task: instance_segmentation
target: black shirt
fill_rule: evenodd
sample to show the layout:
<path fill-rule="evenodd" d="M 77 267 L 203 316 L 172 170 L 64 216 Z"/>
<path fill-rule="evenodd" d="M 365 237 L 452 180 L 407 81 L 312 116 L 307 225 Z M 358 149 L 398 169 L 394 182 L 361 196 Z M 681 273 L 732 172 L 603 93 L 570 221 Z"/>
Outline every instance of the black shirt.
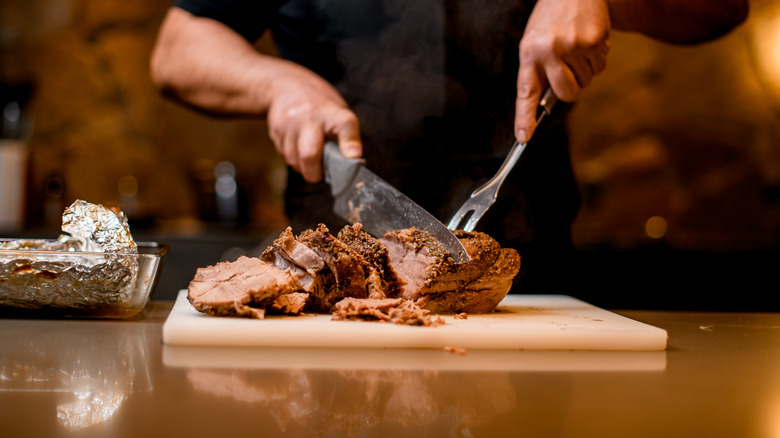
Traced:
<path fill-rule="evenodd" d="M 281 56 L 313 70 L 335 86 L 359 118 L 367 165 L 445 223 L 472 191 L 496 172 L 514 140 L 513 126 L 519 42 L 533 2 L 472 0 L 299 0 L 281 1 L 219 0 L 178 0 L 175 4 L 193 14 L 219 20 L 252 42 L 270 28 Z M 547 267 L 570 245 L 570 226 L 580 202 L 569 160 L 568 145 L 563 125 L 566 108 L 562 104 L 539 130 L 505 183 L 497 201 L 477 227 L 498 239 L 502 245 L 519 250 L 525 266 L 543 258 Z M 331 213 L 331 198 L 326 184 L 307 184 L 297 173 L 290 171 L 288 181 L 285 209 L 296 232 L 323 222 L 335 230 L 345 223 Z"/>

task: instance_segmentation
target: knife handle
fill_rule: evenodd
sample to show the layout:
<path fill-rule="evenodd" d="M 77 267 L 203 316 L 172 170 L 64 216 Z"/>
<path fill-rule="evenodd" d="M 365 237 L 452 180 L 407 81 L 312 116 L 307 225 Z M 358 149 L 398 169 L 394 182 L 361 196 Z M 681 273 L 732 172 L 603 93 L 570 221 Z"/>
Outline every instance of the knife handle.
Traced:
<path fill-rule="evenodd" d="M 352 184 L 356 174 L 365 163 L 365 159 L 357 159 L 344 157 L 340 151 L 338 146 L 335 142 L 329 141 L 325 143 L 323 150 L 323 167 L 325 176 L 325 180 L 331 187 L 331 192 L 333 196 L 337 196 L 348 188 L 349 184 Z"/>

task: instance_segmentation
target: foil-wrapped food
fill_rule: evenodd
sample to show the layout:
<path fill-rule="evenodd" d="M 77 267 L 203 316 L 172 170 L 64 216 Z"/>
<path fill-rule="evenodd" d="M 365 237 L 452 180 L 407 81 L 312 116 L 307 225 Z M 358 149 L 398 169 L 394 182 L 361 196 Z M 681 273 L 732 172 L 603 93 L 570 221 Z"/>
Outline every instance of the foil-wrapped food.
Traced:
<path fill-rule="evenodd" d="M 0 239 L 0 307 L 4 311 L 11 309 L 26 309 L 73 316 L 125 318 L 135 316 L 144 308 L 156 282 L 158 270 L 168 246 L 160 244 L 138 244 L 133 240 L 125 215 L 120 211 L 78 200 L 63 212 L 62 230 L 66 233 L 53 240 Z"/>

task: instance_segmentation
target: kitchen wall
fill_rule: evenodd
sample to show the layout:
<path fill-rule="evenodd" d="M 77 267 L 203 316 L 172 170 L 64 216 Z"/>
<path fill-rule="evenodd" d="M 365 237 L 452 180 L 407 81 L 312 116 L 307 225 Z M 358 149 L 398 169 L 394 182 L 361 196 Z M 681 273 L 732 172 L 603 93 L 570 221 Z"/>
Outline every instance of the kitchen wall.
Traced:
<path fill-rule="evenodd" d="M 28 132 L 29 170 L 26 181 L 24 229 L 57 228 L 62 209 L 76 197 L 105 204 L 120 204 L 138 228 L 196 234 L 208 224 L 239 221 L 251 231 L 273 230 L 284 223 L 280 198 L 285 172 L 268 139 L 264 121 L 213 119 L 162 99 L 152 87 L 148 73 L 148 59 L 160 22 L 169 3 L 152 0 L 121 2 L 117 0 L 6 0 L 0 4 L 0 82 L 18 87 L 30 83 L 33 91 L 23 108 L 31 123 Z M 749 21 L 724 39 L 696 47 L 668 46 L 636 35 L 614 32 L 607 70 L 594 81 L 570 116 L 573 164 L 583 192 L 583 207 L 574 227 L 574 241 L 582 248 L 633 248 L 660 243 L 675 248 L 701 250 L 735 250 L 776 248 L 780 236 L 780 5 L 770 0 L 753 0 Z M 228 188 L 238 187 L 234 197 L 220 210 L 215 200 L 215 169 L 222 169 Z M 269 40 L 260 42 L 261 50 L 274 52 Z"/>
<path fill-rule="evenodd" d="M 572 152 L 575 170 L 583 191 L 584 204 L 574 230 L 576 243 L 627 247 L 661 241 L 673 247 L 689 249 L 740 249 L 775 246 L 780 236 L 780 85 L 780 3 L 773 1 L 751 1 L 751 15 L 745 25 L 718 41 L 693 47 L 668 46 L 636 35 L 615 33 L 607 69 L 585 93 L 571 118 Z"/>
<path fill-rule="evenodd" d="M 284 173 L 268 139 L 263 120 L 228 120 L 211 118 L 162 99 L 152 85 L 148 71 L 149 56 L 161 21 L 170 3 L 150 0 L 123 2 L 112 0 L 16 0 L 0 3 L 2 82 L 16 85 L 31 82 L 35 90 L 25 108 L 33 123 L 29 140 L 30 163 L 27 187 L 26 227 L 57 227 L 64 207 L 77 198 L 99 203 L 121 205 L 137 229 L 152 227 L 186 233 L 198 233 L 206 222 L 241 222 L 260 230 L 277 226 L 284 221 L 279 195 L 284 183 Z M 229 190 L 232 183 L 238 190 L 219 216 L 215 194 L 216 169 L 222 169 Z M 264 50 L 272 50 L 264 40 Z"/>

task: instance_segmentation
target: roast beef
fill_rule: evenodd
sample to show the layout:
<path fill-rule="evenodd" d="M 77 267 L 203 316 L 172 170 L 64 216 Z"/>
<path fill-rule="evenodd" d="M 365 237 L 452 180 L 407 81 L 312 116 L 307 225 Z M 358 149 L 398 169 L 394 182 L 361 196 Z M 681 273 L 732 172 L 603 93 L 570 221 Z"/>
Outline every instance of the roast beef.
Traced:
<path fill-rule="evenodd" d="M 399 277 L 390 262 L 388 250 L 380 241 L 362 230 L 362 224 L 356 223 L 340 230 L 337 236 L 338 240 L 344 242 L 352 251 L 360 256 L 366 262 L 369 273 L 367 284 L 369 298 L 375 298 L 379 299 L 387 297 L 391 298 L 400 296 L 403 290 L 404 283 Z"/>
<path fill-rule="evenodd" d="M 337 302 L 346 297 L 368 298 L 367 280 L 369 271 L 367 262 L 329 232 L 328 228 L 321 223 L 316 229 L 303 231 L 296 240 L 313 250 L 324 261 L 325 266 L 319 273 L 322 279 L 323 287 L 313 292 L 309 304 L 311 310 L 317 312 L 329 312 Z"/>
<path fill-rule="evenodd" d="M 282 295 L 295 292 L 301 289 L 300 284 L 290 272 L 256 258 L 242 256 L 233 262 L 223 262 L 216 265 L 198 269 L 188 288 L 188 299 L 195 309 L 205 313 L 228 316 L 232 315 L 245 316 L 262 319 L 265 313 L 265 308 L 270 306 Z M 281 304 L 278 308 L 289 308 L 288 304 Z"/>
<path fill-rule="evenodd" d="M 487 234 L 476 232 L 456 232 L 470 257 L 469 263 L 456 264 L 447 250 L 426 231 L 413 228 L 388 232 L 380 241 L 364 232 L 359 223 L 344 228 L 335 236 L 323 225 L 304 231 L 295 237 L 290 228 L 286 229 L 259 258 L 242 257 L 235 261 L 199 269 L 190 284 L 188 299 L 200 311 L 216 315 L 235 315 L 262 318 L 266 312 L 297 313 L 303 311 L 321 313 L 337 312 L 342 320 L 353 318 L 381 320 L 399 318 L 403 321 L 416 321 L 409 310 L 418 307 L 429 313 L 490 313 L 507 293 L 520 267 L 520 257 L 515 250 L 503 248 Z"/>
<path fill-rule="evenodd" d="M 332 320 L 355 320 L 387 322 L 404 325 L 433 326 L 444 325 L 444 319 L 437 315 L 430 315 L 430 311 L 421 308 L 411 301 L 403 298 L 367 299 L 346 298 L 335 304 Z"/>
<path fill-rule="evenodd" d="M 289 226 L 260 256 L 262 260 L 272 264 L 281 269 L 288 270 L 299 281 L 302 291 L 318 296 L 323 294 L 322 276 L 318 274 L 325 266 L 324 260 L 312 249 L 296 240 Z"/>
<path fill-rule="evenodd" d="M 302 312 L 310 295 L 304 292 L 296 292 L 279 295 L 266 309 L 267 312 L 273 314 L 298 314 Z"/>
<path fill-rule="evenodd" d="M 470 261 L 459 265 L 454 263 L 449 253 L 427 231 L 411 228 L 386 233 L 382 241 L 389 250 L 392 265 L 406 283 L 402 296 L 415 302 L 423 308 L 435 313 L 491 313 L 509 291 L 513 280 L 519 271 L 521 258 L 514 249 L 501 248 L 497 241 L 484 233 L 456 231 L 456 235 L 461 241 L 470 257 Z"/>

